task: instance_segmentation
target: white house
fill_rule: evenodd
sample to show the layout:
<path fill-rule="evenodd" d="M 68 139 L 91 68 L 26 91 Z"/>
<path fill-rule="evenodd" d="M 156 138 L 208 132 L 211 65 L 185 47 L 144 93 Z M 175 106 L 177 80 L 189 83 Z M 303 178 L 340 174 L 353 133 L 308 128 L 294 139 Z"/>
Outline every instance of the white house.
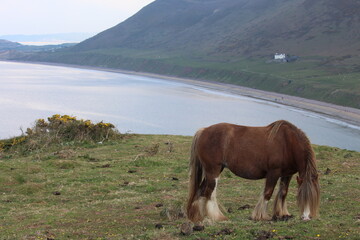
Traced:
<path fill-rule="evenodd" d="M 276 60 L 282 60 L 286 59 L 286 55 L 287 54 L 283 53 L 278 54 L 280 53 L 275 53 L 274 58 Z"/>

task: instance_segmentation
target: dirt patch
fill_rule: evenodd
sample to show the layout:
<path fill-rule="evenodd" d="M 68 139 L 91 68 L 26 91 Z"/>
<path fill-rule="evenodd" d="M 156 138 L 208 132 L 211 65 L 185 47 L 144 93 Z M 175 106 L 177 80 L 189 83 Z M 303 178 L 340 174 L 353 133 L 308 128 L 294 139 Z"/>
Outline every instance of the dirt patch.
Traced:
<path fill-rule="evenodd" d="M 97 167 L 101 168 L 109 168 L 112 166 L 109 164 L 105 164 Z"/>
<path fill-rule="evenodd" d="M 170 221 L 174 221 L 176 220 L 185 218 L 185 212 L 183 208 L 181 207 L 165 207 L 161 210 L 160 215 L 160 216 L 169 220 Z"/>
<path fill-rule="evenodd" d="M 54 153 L 54 155 L 62 159 L 66 159 L 71 158 L 76 156 L 76 152 L 74 150 L 68 149 L 64 149 L 66 150 L 62 150 Z"/>
<path fill-rule="evenodd" d="M 205 227 L 202 225 L 196 225 L 193 227 L 193 231 L 204 231 Z"/>
<path fill-rule="evenodd" d="M 289 215 L 287 216 L 279 217 L 275 217 L 275 216 L 271 219 L 276 222 L 277 221 L 287 221 L 295 217 L 293 215 Z"/>
<path fill-rule="evenodd" d="M 158 153 L 160 144 L 159 143 L 155 143 L 157 144 L 154 144 L 150 146 L 145 148 L 145 150 L 144 150 L 147 156 L 153 156 L 157 154 Z"/>
<path fill-rule="evenodd" d="M 163 229 L 165 227 L 161 224 L 156 224 L 155 227 L 157 229 Z"/>
<path fill-rule="evenodd" d="M 327 175 L 331 173 L 331 169 L 329 168 L 328 167 L 324 173 L 324 175 Z"/>
<path fill-rule="evenodd" d="M 222 237 L 220 236 L 230 235 L 234 233 L 234 230 L 233 229 L 225 228 L 221 230 L 220 231 L 213 235 L 213 237 Z"/>
<path fill-rule="evenodd" d="M 259 231 L 255 233 L 256 240 L 264 240 L 273 238 L 275 235 L 275 233 L 268 231 L 267 231 L 261 230 L 263 231 Z"/>
<path fill-rule="evenodd" d="M 245 204 L 247 205 L 244 205 L 238 208 L 238 210 L 242 210 L 249 209 L 251 206 L 249 204 Z"/>

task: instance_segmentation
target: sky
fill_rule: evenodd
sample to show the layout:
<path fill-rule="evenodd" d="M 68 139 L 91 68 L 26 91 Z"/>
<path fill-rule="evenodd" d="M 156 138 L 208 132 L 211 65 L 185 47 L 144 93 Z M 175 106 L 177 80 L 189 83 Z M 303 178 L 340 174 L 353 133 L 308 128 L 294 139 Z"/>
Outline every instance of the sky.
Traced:
<path fill-rule="evenodd" d="M 133 15 L 145 6 L 155 0 L 0 0 L 0 35 L 16 35 L 14 34 L 28 35 L 81 32 L 82 33 L 98 33 L 116 25 Z"/>

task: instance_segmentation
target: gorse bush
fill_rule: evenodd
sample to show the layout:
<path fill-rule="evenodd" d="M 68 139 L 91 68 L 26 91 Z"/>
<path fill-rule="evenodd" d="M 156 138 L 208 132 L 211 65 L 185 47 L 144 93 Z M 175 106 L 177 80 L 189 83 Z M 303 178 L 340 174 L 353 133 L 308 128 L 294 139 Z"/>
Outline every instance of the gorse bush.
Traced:
<path fill-rule="evenodd" d="M 115 138 L 120 136 L 120 133 L 118 132 L 113 124 L 101 122 L 97 123 L 93 123 L 89 120 L 78 119 L 72 116 L 56 114 L 46 120 L 42 119 L 39 119 L 35 121 L 34 127 L 28 128 L 23 136 L 0 141 L 0 151 L 6 151 L 16 146 L 19 147 L 24 147 L 28 152 L 37 149 L 49 146 L 51 144 L 62 144 L 72 142 L 103 142 L 110 139 Z"/>
<path fill-rule="evenodd" d="M 18 145 L 19 145 L 26 141 L 27 137 L 26 136 L 22 136 L 20 137 L 16 137 L 9 139 L 4 140 L 0 140 L 0 153 L 4 151 L 8 150 L 12 147 Z"/>
<path fill-rule="evenodd" d="M 48 122 L 43 119 L 39 119 L 35 122 L 35 126 L 31 129 L 27 129 L 26 135 L 30 136 L 47 135 L 55 140 L 68 141 L 103 141 L 108 139 L 118 133 L 115 129 L 115 127 L 113 124 L 100 122 L 95 124 L 88 120 L 77 120 L 76 117 L 72 117 L 67 115 L 61 115 L 57 114 L 48 118 Z"/>

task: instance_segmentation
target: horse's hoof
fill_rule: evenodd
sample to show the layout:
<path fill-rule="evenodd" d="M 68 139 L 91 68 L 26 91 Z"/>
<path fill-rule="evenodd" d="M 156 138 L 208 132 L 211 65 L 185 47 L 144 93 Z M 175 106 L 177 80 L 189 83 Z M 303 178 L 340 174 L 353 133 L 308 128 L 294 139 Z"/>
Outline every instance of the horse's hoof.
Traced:
<path fill-rule="evenodd" d="M 293 215 L 285 215 L 281 216 L 273 216 L 272 219 L 274 221 L 287 221 L 292 218 L 293 218 Z"/>
<path fill-rule="evenodd" d="M 251 217 L 251 220 L 256 221 L 270 221 L 273 219 L 269 216 L 261 216 L 259 217 Z"/>
<path fill-rule="evenodd" d="M 312 219 L 309 217 L 302 216 L 302 220 L 305 221 L 310 221 Z"/>
<path fill-rule="evenodd" d="M 222 216 L 218 218 L 217 221 L 228 221 L 229 219 L 229 218 L 225 216 Z"/>
<path fill-rule="evenodd" d="M 218 222 L 225 221 L 229 220 L 227 217 L 222 214 L 221 215 L 213 216 L 207 216 L 210 218 L 208 219 L 214 222 Z"/>

